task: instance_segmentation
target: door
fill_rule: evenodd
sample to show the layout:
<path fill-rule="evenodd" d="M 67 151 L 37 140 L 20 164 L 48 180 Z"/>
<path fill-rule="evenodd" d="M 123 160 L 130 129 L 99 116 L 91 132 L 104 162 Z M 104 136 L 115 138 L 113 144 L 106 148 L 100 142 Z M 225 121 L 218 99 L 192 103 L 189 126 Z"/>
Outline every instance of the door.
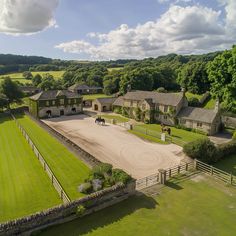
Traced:
<path fill-rule="evenodd" d="M 63 116 L 64 114 L 64 110 L 60 110 L 60 116 Z"/>

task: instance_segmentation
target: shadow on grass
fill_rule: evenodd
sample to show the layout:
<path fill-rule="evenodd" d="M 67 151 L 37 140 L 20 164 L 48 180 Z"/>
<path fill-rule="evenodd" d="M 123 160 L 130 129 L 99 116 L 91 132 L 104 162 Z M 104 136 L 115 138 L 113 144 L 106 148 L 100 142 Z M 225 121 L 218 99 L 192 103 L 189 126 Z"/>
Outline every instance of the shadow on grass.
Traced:
<path fill-rule="evenodd" d="M 70 236 L 75 235 L 81 235 L 90 233 L 96 229 L 105 227 L 119 221 L 124 217 L 132 214 L 136 211 L 143 208 L 148 209 L 154 209 L 158 203 L 154 199 L 143 194 L 139 194 L 131 197 L 128 199 L 120 203 L 97 212 L 92 214 L 61 225 L 54 226 L 42 231 L 37 233 L 36 235 L 57 235 L 55 236 L 64 235 Z"/>

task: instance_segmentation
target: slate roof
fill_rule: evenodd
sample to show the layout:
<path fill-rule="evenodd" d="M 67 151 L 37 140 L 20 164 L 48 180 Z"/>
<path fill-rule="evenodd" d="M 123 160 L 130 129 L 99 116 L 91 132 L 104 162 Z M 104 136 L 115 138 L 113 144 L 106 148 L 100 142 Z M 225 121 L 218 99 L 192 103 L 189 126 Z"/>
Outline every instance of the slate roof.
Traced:
<path fill-rule="evenodd" d="M 124 101 L 124 97 L 123 96 L 119 96 L 118 99 L 117 97 L 113 104 L 113 106 L 123 106 Z"/>
<path fill-rule="evenodd" d="M 71 86 L 67 89 L 72 90 L 91 90 L 95 89 L 93 90 L 98 89 L 102 89 L 102 87 L 94 86 L 89 86 L 84 84 L 80 85 L 82 84 L 75 84 Z"/>
<path fill-rule="evenodd" d="M 181 93 L 162 93 L 150 91 L 132 91 L 130 92 L 129 92 L 124 95 L 124 99 L 135 100 L 139 101 L 148 99 L 152 99 L 153 101 L 153 103 L 157 103 L 162 105 L 166 105 L 177 106 L 183 97 L 183 94 Z"/>
<path fill-rule="evenodd" d="M 116 99 L 117 98 L 97 98 L 95 101 L 99 102 L 100 104 L 105 103 L 109 103 L 113 104 Z"/>
<path fill-rule="evenodd" d="M 77 93 L 69 91 L 70 90 L 51 90 L 47 91 L 43 91 L 39 93 L 38 93 L 35 95 L 30 97 L 30 99 L 35 100 L 46 100 L 55 99 L 59 96 L 66 96 L 68 98 L 77 98 L 81 96 L 77 94 Z"/>
<path fill-rule="evenodd" d="M 199 122 L 208 123 L 212 123 L 217 115 L 217 114 L 218 113 L 213 110 L 206 109 L 193 107 L 185 107 L 181 109 L 181 110 L 177 116 L 179 118 L 183 118 L 189 120 L 191 120 Z"/>
<path fill-rule="evenodd" d="M 40 91 L 40 89 L 34 86 L 20 86 L 20 90 L 24 92 L 35 92 L 36 90 Z"/>

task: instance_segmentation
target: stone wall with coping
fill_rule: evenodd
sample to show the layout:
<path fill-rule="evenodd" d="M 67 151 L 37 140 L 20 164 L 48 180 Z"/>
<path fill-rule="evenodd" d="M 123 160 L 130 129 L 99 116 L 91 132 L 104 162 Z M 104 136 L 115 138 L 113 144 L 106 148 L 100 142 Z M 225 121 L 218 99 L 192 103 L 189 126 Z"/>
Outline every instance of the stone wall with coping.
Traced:
<path fill-rule="evenodd" d="M 111 187 L 91 194 L 85 197 L 71 202 L 67 204 L 62 205 L 40 212 L 34 214 L 29 216 L 7 222 L 0 225 L 0 236 L 17 235 L 29 235 L 35 231 L 41 230 L 50 226 L 67 222 L 83 216 L 87 215 L 115 204 L 124 200 L 135 193 L 135 182 L 131 182 L 125 186 L 125 185 L 121 183 Z M 82 214 L 78 210 L 78 206 L 83 206 L 85 210 Z"/>

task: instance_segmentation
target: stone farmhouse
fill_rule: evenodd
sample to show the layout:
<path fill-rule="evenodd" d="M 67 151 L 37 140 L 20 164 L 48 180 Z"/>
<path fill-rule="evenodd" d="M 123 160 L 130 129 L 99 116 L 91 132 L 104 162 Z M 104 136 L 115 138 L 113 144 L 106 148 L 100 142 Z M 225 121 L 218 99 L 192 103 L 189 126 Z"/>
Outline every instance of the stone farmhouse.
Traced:
<path fill-rule="evenodd" d="M 94 86 L 89 86 L 85 84 L 75 84 L 71 86 L 67 89 L 70 91 L 75 92 L 82 95 L 91 94 L 96 94 L 101 93 L 103 92 L 103 88 L 102 87 Z"/>
<path fill-rule="evenodd" d="M 103 112 L 107 111 L 111 111 L 112 109 L 113 104 L 116 99 L 117 98 L 98 98 L 93 101 L 92 102 L 92 106 L 93 110 Z"/>
<path fill-rule="evenodd" d="M 81 113 L 83 110 L 82 101 L 82 97 L 77 93 L 66 90 L 52 90 L 48 91 L 43 91 L 29 98 L 29 112 L 34 116 L 40 118 L 45 118 L 56 117 L 66 115 L 71 115 Z"/>
<path fill-rule="evenodd" d="M 201 108 L 189 107 L 187 99 L 185 95 L 185 91 L 178 93 L 162 93 L 146 91 L 130 91 L 123 96 L 116 99 L 113 104 L 113 110 L 121 112 L 125 115 L 137 120 L 146 121 L 152 123 L 161 123 L 172 126 L 179 125 L 187 128 L 196 129 L 204 132 L 210 135 L 217 133 L 221 124 L 221 118 L 219 110 L 219 103 L 217 103 L 214 110 L 209 110 Z"/>

